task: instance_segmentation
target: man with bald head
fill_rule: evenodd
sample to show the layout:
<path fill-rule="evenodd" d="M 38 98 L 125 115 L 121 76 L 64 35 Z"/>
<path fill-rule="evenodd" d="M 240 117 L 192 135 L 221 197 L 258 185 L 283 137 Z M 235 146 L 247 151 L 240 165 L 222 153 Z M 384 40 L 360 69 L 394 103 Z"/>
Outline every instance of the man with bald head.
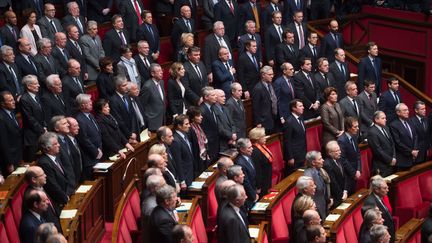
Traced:
<path fill-rule="evenodd" d="M 72 113 L 75 113 L 79 110 L 75 101 L 77 95 L 85 93 L 85 89 L 82 77 L 81 66 L 80 62 L 75 59 L 69 59 L 67 63 L 67 74 L 62 78 L 63 88 L 63 93 L 65 100 L 69 105 L 72 109 Z"/>
<path fill-rule="evenodd" d="M 31 45 L 28 39 L 26 38 L 19 38 L 17 44 L 18 42 L 18 51 L 16 52 L 15 61 L 19 71 L 23 77 L 30 74 L 38 76 L 38 69 L 34 58 L 31 54 Z"/>
<path fill-rule="evenodd" d="M 55 17 L 56 11 L 56 9 L 54 5 L 50 3 L 46 3 L 44 6 L 44 16 L 41 17 L 37 22 L 41 30 L 41 33 L 44 38 L 48 38 L 53 41 L 54 41 L 55 37 L 55 33 L 59 32 L 63 32 L 63 28 L 60 22 L 60 20 Z"/>
<path fill-rule="evenodd" d="M 175 178 L 167 171 L 166 166 L 167 168 L 167 163 L 163 157 L 159 154 L 152 154 L 148 156 L 148 161 L 147 161 L 149 169 L 150 168 L 158 168 L 160 169 L 167 184 L 175 188 L 177 187 Z"/>
<path fill-rule="evenodd" d="M 68 62 L 71 57 L 70 53 L 69 52 L 66 48 L 67 41 L 67 37 L 65 33 L 61 32 L 57 32 L 56 34 L 55 32 L 55 45 L 52 49 L 52 56 L 54 57 L 56 64 L 58 68 L 58 71 L 61 77 L 65 76 L 67 72 L 67 68 Z"/>
<path fill-rule="evenodd" d="M 224 181 L 228 180 L 227 176 L 227 172 L 230 167 L 234 165 L 234 162 L 228 157 L 222 157 L 218 160 L 217 165 L 219 176 L 217 180 L 216 179 L 215 190 L 215 195 L 218 202 L 219 202 L 222 197 L 222 193 L 221 190 L 222 190 L 221 186 Z"/>
<path fill-rule="evenodd" d="M 67 121 L 69 125 L 69 132 L 67 135 L 68 139 L 67 140 L 70 151 L 70 155 L 73 162 L 72 166 L 74 171 L 76 183 L 77 185 L 81 182 L 83 162 L 82 159 L 82 151 L 80 147 L 76 138 L 76 137 L 79 133 L 79 129 L 80 129 L 78 121 L 75 118 L 71 117 L 66 117 Z"/>
<path fill-rule="evenodd" d="M 311 225 L 319 225 L 321 224 L 321 220 L 320 216 L 317 211 L 313 210 L 306 210 L 303 215 L 302 219 L 300 220 L 295 221 L 296 223 L 293 227 L 293 240 L 292 242 L 296 243 L 300 243 L 307 242 L 306 232 L 306 228 L 310 226 Z"/>
<path fill-rule="evenodd" d="M 33 243 L 35 238 L 35 234 L 37 229 L 39 225 L 45 222 L 43 215 L 49 208 L 49 200 L 45 192 L 38 190 L 33 189 L 24 197 L 23 202 L 27 207 L 25 211 L 22 216 L 19 228 L 19 233 L 20 241 L 24 243 Z"/>
<path fill-rule="evenodd" d="M 66 48 L 71 56 L 71 58 L 75 59 L 80 63 L 82 72 L 80 75 L 83 80 L 87 80 L 88 78 L 88 74 L 86 62 L 85 57 L 83 54 L 83 48 L 79 42 L 80 34 L 77 26 L 73 25 L 69 25 L 66 27 L 67 39 Z"/>

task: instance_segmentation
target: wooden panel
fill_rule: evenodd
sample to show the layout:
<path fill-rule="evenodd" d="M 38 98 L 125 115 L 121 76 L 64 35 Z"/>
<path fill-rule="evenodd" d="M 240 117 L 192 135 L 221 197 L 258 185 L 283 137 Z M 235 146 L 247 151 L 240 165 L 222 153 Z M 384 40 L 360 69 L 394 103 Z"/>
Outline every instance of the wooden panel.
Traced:
<path fill-rule="evenodd" d="M 413 218 L 406 223 L 396 231 L 396 236 L 395 243 L 414 242 L 418 242 L 412 238 L 418 234 L 420 234 L 422 224 L 424 220 L 423 219 L 419 219 Z"/>

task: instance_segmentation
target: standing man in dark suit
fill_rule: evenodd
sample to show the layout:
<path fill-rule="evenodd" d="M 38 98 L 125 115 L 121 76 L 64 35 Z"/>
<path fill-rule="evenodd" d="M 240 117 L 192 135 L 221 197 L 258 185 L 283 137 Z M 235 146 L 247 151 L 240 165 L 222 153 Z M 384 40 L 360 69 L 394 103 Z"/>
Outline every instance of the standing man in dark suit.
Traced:
<path fill-rule="evenodd" d="M 368 135 L 367 139 L 373 154 L 372 164 L 373 168 L 373 174 L 379 174 L 384 177 L 391 175 L 394 171 L 394 167 L 397 162 L 396 157 L 395 146 L 391 135 L 390 130 L 386 125 L 386 114 L 382 111 L 376 111 L 374 114 L 374 126 L 370 127 L 368 131 Z"/>
<path fill-rule="evenodd" d="M 77 95 L 85 93 L 85 89 L 83 81 L 81 75 L 81 66 L 78 61 L 74 59 L 70 59 L 68 62 L 67 76 L 66 74 L 62 81 L 63 87 L 63 96 L 68 105 L 71 109 L 74 114 L 78 109 L 77 105 L 75 100 Z"/>
<path fill-rule="evenodd" d="M 304 161 L 306 154 L 307 143 L 306 142 L 306 131 L 304 122 L 302 116 L 304 111 L 304 107 L 302 101 L 298 99 L 294 99 L 289 103 L 289 107 L 291 112 L 291 116 L 287 117 L 283 126 L 283 150 L 284 160 L 287 164 L 285 171 L 286 176 L 287 176 L 299 168 L 304 166 Z"/>
<path fill-rule="evenodd" d="M 256 24 L 253 20 L 247 20 L 245 24 L 245 29 L 246 33 L 240 36 L 238 42 L 238 51 L 239 51 L 238 55 L 241 56 L 244 52 L 248 51 L 246 49 L 246 45 L 248 41 L 256 41 L 257 48 L 256 52 L 257 60 L 259 64 L 260 68 L 262 65 L 262 60 L 263 62 L 262 53 L 262 44 L 261 37 L 259 33 L 257 33 Z"/>
<path fill-rule="evenodd" d="M 318 66 L 318 69 L 314 76 L 315 79 L 319 85 L 320 90 L 320 94 L 322 94 L 320 97 L 320 102 L 323 103 L 326 101 L 323 96 L 324 92 L 324 89 L 328 87 L 336 87 L 336 82 L 331 72 L 329 72 L 329 63 L 327 59 L 325 58 L 319 58 L 317 62 Z M 338 97 L 339 99 L 339 95 L 338 93 Z"/>
<path fill-rule="evenodd" d="M 330 14 L 330 11 L 333 1 L 327 0 L 311 0 L 310 9 L 310 16 L 311 20 L 324 19 L 329 18 Z"/>
<path fill-rule="evenodd" d="M 31 243 L 35 242 L 36 232 L 39 226 L 40 225 L 45 222 L 45 220 L 42 215 L 47 211 L 50 203 L 48 198 L 45 192 L 39 190 L 33 189 L 26 196 L 23 200 L 23 204 L 26 204 L 27 210 L 23 214 L 20 222 L 19 229 L 19 238 L 22 243 Z"/>
<path fill-rule="evenodd" d="M 67 121 L 69 125 L 69 133 L 67 134 L 68 138 L 67 140 L 69 148 L 70 148 L 70 153 L 71 159 L 73 164 L 72 165 L 75 177 L 76 182 L 75 180 L 76 185 L 79 185 L 81 181 L 82 183 L 81 177 L 82 179 L 82 169 L 83 165 L 82 154 L 83 153 L 80 147 L 76 138 L 78 135 L 80 127 L 78 122 L 75 118 L 71 117 L 66 117 Z"/>
<path fill-rule="evenodd" d="M 204 27 L 206 30 L 210 30 L 212 28 L 214 21 L 214 8 L 215 2 L 212 0 L 203 0 L 202 3 L 203 12 L 202 19 Z"/>
<path fill-rule="evenodd" d="M 208 154 L 210 158 L 210 162 L 215 162 L 218 158 L 220 147 L 220 141 L 218 129 L 218 121 L 215 114 L 214 109 L 214 105 L 217 101 L 216 93 L 213 87 L 207 86 L 202 89 L 203 105 L 202 103 L 200 107 L 202 113 L 203 119 L 201 125 L 202 128 L 207 137 L 208 141 Z"/>
<path fill-rule="evenodd" d="M 399 82 L 396 77 L 391 77 L 387 80 L 388 90 L 382 93 L 379 99 L 378 108 L 378 109 L 382 111 L 386 114 L 388 122 L 390 123 L 397 118 L 396 112 L 395 109 L 396 105 L 403 102 L 399 89 Z"/>
<path fill-rule="evenodd" d="M 265 134 L 271 134 L 277 130 L 277 117 L 278 113 L 277 106 L 277 98 L 274 90 L 272 84 L 273 76 L 274 76 L 272 67 L 268 66 L 264 66 L 260 71 L 261 75 L 261 81 L 257 83 L 253 90 L 252 95 L 252 100 L 253 122 L 254 126 L 261 127 L 265 127 Z"/>
<path fill-rule="evenodd" d="M 414 165 L 417 158 L 419 152 L 418 147 L 418 143 L 417 134 L 414 126 L 409 123 L 409 110 L 407 106 L 403 103 L 399 103 L 395 108 L 397 115 L 397 119 L 390 123 L 390 129 L 394 141 L 396 153 L 396 158 L 397 162 L 396 166 L 399 171 L 408 170 Z"/>
<path fill-rule="evenodd" d="M 305 57 L 300 59 L 301 69 L 302 70 L 294 75 L 295 97 L 301 100 L 305 106 L 304 119 L 308 119 L 315 118 L 318 114 L 318 109 L 320 105 L 319 96 L 320 96 L 319 91 L 319 86 L 313 77 L 311 73 L 312 66 L 310 58 Z"/>
<path fill-rule="evenodd" d="M 31 54 L 31 45 L 28 39 L 24 38 L 20 38 L 18 41 L 18 50 L 16 54 L 15 61 L 16 64 L 19 70 L 19 71 L 23 77 L 30 74 L 33 75 L 37 76 L 38 75 L 38 71 L 35 59 Z"/>
<path fill-rule="evenodd" d="M 164 90 L 163 71 L 159 64 L 153 63 L 150 67 L 151 79 L 147 80 L 141 88 L 140 95 L 141 101 L 144 106 L 144 112 L 145 120 L 148 121 L 148 130 L 154 132 L 165 123 L 166 107 L 165 103 L 166 99 Z"/>
<path fill-rule="evenodd" d="M 259 71 L 262 63 L 259 60 L 257 50 L 258 48 L 256 40 L 247 40 L 245 43 L 246 51 L 239 56 L 237 67 L 237 74 L 238 82 L 241 84 L 245 94 L 246 99 L 250 98 L 250 94 L 255 86 L 259 82 L 260 76 Z"/>
<path fill-rule="evenodd" d="M 79 40 L 79 42 L 82 48 L 82 54 L 86 66 L 86 70 L 88 74 L 88 81 L 95 81 L 100 71 L 99 59 L 105 57 L 105 53 L 102 46 L 102 42 L 98 34 L 98 26 L 96 21 L 90 20 L 87 24 L 87 33 L 82 36 Z"/>
<path fill-rule="evenodd" d="M 275 49 L 275 60 L 276 70 L 280 70 L 281 65 L 285 62 L 288 62 L 292 64 L 295 70 L 299 70 L 300 69 L 299 62 L 299 49 L 297 45 L 295 45 L 295 41 L 294 34 L 290 29 L 285 29 L 282 35 L 283 37 L 283 43 L 278 44 Z"/>
<path fill-rule="evenodd" d="M 275 50 L 276 46 L 283 42 L 283 36 L 284 26 L 282 26 L 282 15 L 280 11 L 274 11 L 272 14 L 272 23 L 266 30 L 264 37 L 264 42 L 266 57 L 268 64 L 273 67 L 275 64 L 276 66 L 275 57 Z"/>
<path fill-rule="evenodd" d="M 187 6 L 190 8 L 192 15 L 192 19 L 196 20 L 198 10 L 197 9 L 197 1 L 183 0 L 175 0 L 174 3 L 174 16 L 180 18 L 181 16 L 181 9 L 183 6 Z"/>
<path fill-rule="evenodd" d="M 364 122 L 360 125 L 360 130 L 362 133 L 363 137 L 367 138 L 367 133 L 368 129 L 373 123 L 373 115 L 377 110 L 378 105 L 377 102 L 377 96 L 375 92 L 375 84 L 373 81 L 369 80 L 365 80 L 364 83 L 364 89 L 357 97 L 358 104 L 360 105 L 362 112 L 362 117 Z"/>
<path fill-rule="evenodd" d="M 362 90 L 364 89 L 364 80 L 374 80 L 376 88 L 376 92 L 379 97 L 381 89 L 381 77 L 382 69 L 381 60 L 378 56 L 378 45 L 374 42 L 367 43 L 367 48 L 368 56 L 361 59 L 358 68 L 358 79 L 359 89 Z"/>
<path fill-rule="evenodd" d="M 293 17 L 296 11 L 301 11 L 305 17 L 306 20 L 307 12 L 307 1 L 301 0 L 285 0 L 283 6 L 283 17 L 284 15 L 283 22 L 286 26 L 287 25 L 292 22 L 293 22 Z"/>
<path fill-rule="evenodd" d="M 428 135 L 430 130 L 429 124 L 428 124 L 426 116 L 426 107 L 424 102 L 419 100 L 414 103 L 414 107 L 415 115 L 411 117 L 409 122 L 414 129 L 417 135 L 417 139 L 418 145 L 417 147 L 419 151 L 415 161 L 415 164 L 423 163 L 427 157 L 427 152 L 430 147 L 430 139 Z"/>
<path fill-rule="evenodd" d="M 360 125 L 364 122 L 368 121 L 366 120 L 368 119 L 363 119 L 364 114 L 358 101 L 357 97 L 358 89 L 357 91 L 357 86 L 353 81 L 349 81 L 345 84 L 345 88 L 347 96 L 339 101 L 339 104 L 342 110 L 344 118 L 345 117 L 352 117 L 357 118 Z M 366 126 L 370 127 L 373 123 L 369 124 L 366 124 Z"/>
<path fill-rule="evenodd" d="M 91 100 L 91 96 L 87 94 L 81 94 L 77 96 L 76 101 L 80 111 L 79 111 L 75 117 L 79 124 L 80 129 L 78 134 L 76 138 L 80 147 L 82 150 L 82 159 L 83 163 L 82 170 L 83 171 L 81 180 L 87 180 L 92 178 L 93 167 L 102 156 L 102 140 L 100 131 L 94 117 L 91 113 L 93 109 L 93 105 Z"/>
<path fill-rule="evenodd" d="M 141 13 L 144 9 L 142 2 L 143 1 L 136 0 L 132 1 L 120 1 L 119 4 L 119 11 L 121 15 L 124 19 L 125 28 L 129 33 L 131 42 L 135 42 L 137 40 L 136 35 L 138 27 L 143 23 L 143 19 L 142 18 Z"/>
<path fill-rule="evenodd" d="M 20 100 L 21 113 L 22 117 L 23 127 L 23 149 L 24 161 L 29 163 L 35 160 L 36 154 L 38 147 L 37 140 L 39 136 L 46 132 L 46 128 L 47 126 L 44 119 L 44 111 L 41 103 L 39 94 L 38 94 L 40 85 L 39 84 L 36 75 L 28 75 L 24 76 L 22 81 L 26 91 L 22 96 Z"/>
<path fill-rule="evenodd" d="M 307 57 L 311 58 L 312 64 L 312 70 L 315 71 L 317 70 L 317 61 L 321 56 L 321 46 L 317 45 L 319 37 L 318 36 L 316 32 L 308 32 L 307 39 L 307 44 L 301 49 L 300 50 L 300 56 L 303 57 Z"/>
<path fill-rule="evenodd" d="M 237 39 L 239 32 L 239 27 L 241 26 L 240 19 L 240 12 L 239 7 L 236 1 L 229 0 L 220 1 L 214 5 L 214 21 L 222 21 L 226 29 L 226 33 L 230 43 L 234 48 L 237 44 Z"/>
<path fill-rule="evenodd" d="M 282 11 L 283 6 L 282 5 L 279 0 L 270 0 L 268 5 L 263 9 L 262 14 L 262 25 L 264 28 L 265 29 L 272 24 L 272 13 L 276 11 Z"/>
<path fill-rule="evenodd" d="M 328 59 L 330 63 L 330 71 L 333 75 L 336 82 L 336 86 L 338 93 L 338 98 L 342 99 L 346 95 L 345 90 L 345 84 L 350 78 L 350 72 L 348 66 L 348 65 L 345 61 L 345 52 L 344 50 L 340 48 L 336 48 L 334 51 L 334 59 L 333 57 L 334 62 L 330 62 L 330 59 Z"/>
<path fill-rule="evenodd" d="M 321 46 L 321 56 L 325 57 L 330 61 L 328 62 L 333 62 L 335 59 L 334 52 L 336 48 L 342 48 L 344 47 L 343 38 L 342 34 L 338 32 L 339 26 L 337 20 L 333 19 L 334 20 L 331 20 L 328 27 L 330 32 L 325 35 L 322 41 Z"/>
<path fill-rule="evenodd" d="M 43 14 L 44 5 L 44 1 L 23 0 L 22 0 L 20 5 L 19 8 L 22 10 L 29 9 L 33 9 L 35 10 L 37 15 L 37 19 L 41 18 L 41 17 Z M 20 1 L 15 1 L 18 2 Z M 18 7 L 17 5 L 16 7 Z"/>
<path fill-rule="evenodd" d="M 214 61 L 218 59 L 220 47 L 226 47 L 229 51 L 230 55 L 229 56 L 232 60 L 233 54 L 229 40 L 228 36 L 225 33 L 225 29 L 223 21 L 216 21 L 213 25 L 213 33 L 206 36 L 204 43 L 204 53 L 203 51 L 204 59 L 204 63 L 206 67 L 208 74 L 212 74 L 211 71 L 212 71 L 211 66 Z M 209 76 L 209 83 L 213 82 L 212 81 L 212 75 Z"/>
<path fill-rule="evenodd" d="M 37 75 L 41 84 L 42 90 L 46 90 L 45 81 L 48 76 L 52 74 L 59 74 L 59 69 L 53 56 L 51 55 L 52 51 L 52 47 L 51 40 L 47 38 L 43 38 L 38 41 L 38 52 L 35 56 L 34 58 L 36 67 L 37 67 L 38 71 L 38 75 Z"/>
<path fill-rule="evenodd" d="M 243 103 L 241 99 L 243 91 L 242 90 L 242 86 L 238 83 L 235 83 L 231 84 L 231 97 L 227 100 L 225 108 L 227 108 L 225 110 L 231 118 L 232 119 L 232 123 L 235 128 L 235 132 L 237 136 L 237 138 L 245 138 L 246 136 L 246 118 L 245 109 Z"/>
<path fill-rule="evenodd" d="M 88 0 L 76 0 L 75 2 L 77 3 L 79 8 L 82 11 L 80 11 L 82 16 L 87 19 L 87 14 L 88 4 Z M 64 5 L 66 5 L 70 2 L 75 1 L 73 0 L 62 0 Z"/>
<path fill-rule="evenodd" d="M 80 14 L 80 8 L 76 1 L 70 1 L 72 2 L 68 2 L 66 6 L 67 6 L 68 14 L 62 19 L 63 27 L 64 28 L 69 25 L 72 24 L 76 26 L 78 28 L 79 32 L 79 36 L 82 36 L 85 32 L 85 30 L 86 20 L 84 16 Z"/>
<path fill-rule="evenodd" d="M 206 68 L 204 64 L 201 60 L 201 49 L 198 47 L 192 47 L 188 49 L 188 61 L 183 63 L 186 72 L 183 80 L 185 86 L 188 86 L 191 92 L 191 96 L 186 97 L 187 101 L 191 104 L 199 104 L 202 102 L 201 95 L 202 88 L 208 85 L 208 77 Z"/>
<path fill-rule="evenodd" d="M 260 30 L 264 29 L 263 23 L 262 20 L 263 20 L 262 15 L 262 10 L 260 4 L 260 2 L 255 0 L 250 0 L 240 5 L 240 10 L 239 12 L 240 16 L 239 20 L 240 24 L 239 27 L 244 26 L 247 21 L 251 20 L 255 22 L 256 26 L 256 30 L 257 32 L 261 32 Z M 244 33 L 244 29 L 240 30 L 240 27 L 239 32 Z"/>
<path fill-rule="evenodd" d="M 24 90 L 21 84 L 21 75 L 17 66 L 15 63 L 15 56 L 13 48 L 4 44 L 0 49 L 1 53 L 2 61 L 0 64 L 0 81 L 1 79 L 0 87 L 0 91 L 5 91 L 5 90 L 9 91 L 16 97 L 21 96 Z"/>
<path fill-rule="evenodd" d="M 165 185 L 160 188 L 156 190 L 156 197 L 157 207 L 153 211 L 150 216 L 149 220 L 149 224 L 150 242 L 161 242 L 172 243 L 172 230 L 174 226 L 178 224 L 178 218 L 177 211 L 175 210 L 177 199 L 177 194 L 174 188 L 168 185 Z"/>
<path fill-rule="evenodd" d="M 138 69 L 139 75 L 141 76 L 141 80 L 144 81 L 148 80 L 151 78 L 150 71 L 150 66 L 154 61 L 153 57 L 152 56 L 151 57 L 149 44 L 146 40 L 142 40 L 137 43 L 138 53 L 134 57 L 136 65 Z"/>
<path fill-rule="evenodd" d="M 173 47 L 173 51 L 174 49 L 176 54 L 181 46 L 181 35 L 184 33 L 190 33 L 195 34 L 196 30 L 195 20 L 191 17 L 191 9 L 188 5 L 184 5 L 181 7 L 180 14 L 181 16 L 176 20 L 173 26 L 171 36 L 171 40 Z"/>
<path fill-rule="evenodd" d="M 44 6 L 44 16 L 43 16 L 39 19 L 38 19 L 37 23 L 39 26 L 41 31 L 42 37 L 47 38 L 53 41 L 54 41 L 55 37 L 55 33 L 59 32 L 63 32 L 63 28 L 61 24 L 59 19 L 55 18 L 56 10 L 55 6 L 54 5 L 50 3 L 46 3 Z"/>
<path fill-rule="evenodd" d="M 370 194 L 365 200 L 362 209 L 363 214 L 367 209 L 374 208 L 378 207 L 378 208 L 381 213 L 384 220 L 384 224 L 387 228 L 391 236 L 391 241 L 389 242 L 394 242 L 395 238 L 395 227 L 394 223 L 393 218 L 387 206 L 383 200 L 384 197 L 387 196 L 389 189 L 387 184 L 381 176 L 377 175 L 371 178 L 371 189 Z"/>
<path fill-rule="evenodd" d="M 247 217 L 243 213 L 240 208 L 244 205 L 247 197 L 244 189 L 242 185 L 237 184 L 232 186 L 228 189 L 226 194 L 228 203 L 219 211 L 217 222 L 218 222 L 218 228 L 217 237 L 220 242 L 231 243 L 245 243 L 250 242 L 250 238 L 248 228 L 248 224 Z"/>
<path fill-rule="evenodd" d="M 230 148 L 234 144 L 237 139 L 236 129 L 231 117 L 228 112 L 225 108 L 225 101 L 226 99 L 224 91 L 217 88 L 214 92 L 216 93 L 217 101 L 214 106 L 214 112 L 217 118 L 219 135 L 220 152 L 224 152 Z"/>
<path fill-rule="evenodd" d="M 86 81 L 88 80 L 88 74 L 86 60 L 83 52 L 83 48 L 81 44 L 79 42 L 79 37 L 80 37 L 77 26 L 72 25 L 70 25 L 66 27 L 67 35 L 68 38 L 66 44 L 66 48 L 70 54 L 70 58 L 74 59 L 80 63 L 82 73 L 80 73 L 81 78 Z"/>
<path fill-rule="evenodd" d="M 100 24 L 110 21 L 110 20 L 112 16 L 113 2 L 112 0 L 104 1 L 92 0 L 88 0 L 87 5 L 88 3 L 87 12 L 87 16 L 89 21 L 92 20 L 96 21 L 99 25 Z"/>
<path fill-rule="evenodd" d="M 227 47 L 220 47 L 219 52 L 219 59 L 213 62 L 211 68 L 213 76 L 213 84 L 215 88 L 222 89 L 225 93 L 225 95 L 229 97 L 230 93 L 230 86 L 235 80 L 234 73 L 235 75 L 236 71 L 230 58 L 230 53 Z"/>
<path fill-rule="evenodd" d="M 148 43 L 151 56 L 152 56 L 153 60 L 157 60 L 159 56 L 160 52 L 160 39 L 159 32 L 155 24 L 153 24 L 153 19 L 152 14 L 149 10 L 144 10 L 141 15 L 143 20 L 143 24 L 138 27 L 137 32 L 137 41 L 145 40 Z"/>
<path fill-rule="evenodd" d="M 128 95 L 130 96 L 132 106 L 131 107 L 133 111 L 134 115 L 136 119 L 136 126 L 135 130 L 137 135 L 136 139 L 138 140 L 136 141 L 140 141 L 140 135 L 143 130 L 147 128 L 147 123 L 149 122 L 145 120 L 144 111 L 144 107 L 140 100 L 139 94 L 140 90 L 136 83 L 128 83 L 129 89 Z"/>
<path fill-rule="evenodd" d="M 308 35 L 308 31 L 306 25 L 306 24 L 303 20 L 304 15 L 302 11 L 295 11 L 293 17 L 293 22 L 287 25 L 287 27 L 293 31 L 295 35 L 294 36 L 294 40 L 295 40 L 294 44 L 298 47 L 299 50 L 303 48 L 306 44 L 306 39 Z"/>
<path fill-rule="evenodd" d="M 348 171 L 355 171 L 355 175 L 348 175 L 346 178 L 347 187 L 348 195 L 352 195 L 356 190 L 357 183 L 356 181 L 360 178 L 362 170 L 360 155 L 360 150 L 358 144 L 358 140 L 359 124 L 358 119 L 351 117 L 346 117 L 344 121 L 345 123 L 345 133 L 338 138 L 338 142 L 341 152 L 341 159 L 347 161 L 346 165 L 349 167 Z"/>
<path fill-rule="evenodd" d="M 56 62 L 58 69 L 59 74 L 62 78 L 66 75 L 67 71 L 67 64 L 71 56 L 69 52 L 70 51 L 66 49 L 67 41 L 67 37 L 65 33 L 61 32 L 57 32 L 55 35 L 55 45 L 52 50 L 52 55 Z"/>
<path fill-rule="evenodd" d="M 16 53 L 17 49 L 17 41 L 19 37 L 19 30 L 17 26 L 17 19 L 16 14 L 12 11 L 8 11 L 4 14 L 5 18 L 5 22 L 6 24 L 0 29 L 1 39 L 2 45 L 6 45 L 11 46 L 14 50 Z"/>
<path fill-rule="evenodd" d="M 129 32 L 124 29 L 124 25 L 123 20 L 121 15 L 116 14 L 112 17 L 111 21 L 113 28 L 107 32 L 105 34 L 103 41 L 103 46 L 105 51 L 105 55 L 111 57 L 115 61 L 112 63 L 118 63 L 120 60 L 120 53 L 119 48 L 122 46 L 127 46 L 130 42 Z"/>
<path fill-rule="evenodd" d="M 45 121 L 47 125 L 53 116 L 60 115 L 67 116 L 71 114 L 68 100 L 66 100 L 63 94 L 62 82 L 59 76 L 54 73 L 46 78 L 46 83 L 47 91 L 43 92 L 41 99 L 41 104 L 44 109 Z"/>
<path fill-rule="evenodd" d="M 281 65 L 282 75 L 274 81 L 273 87 L 278 101 L 278 111 L 280 117 L 286 120 L 291 114 L 289 106 L 290 102 L 295 98 L 294 83 L 294 67 L 288 62 L 286 62 Z"/>
<path fill-rule="evenodd" d="M 15 113 L 16 105 L 13 95 L 8 91 L 2 91 L 0 94 L 0 127 L 2 134 L 0 137 L 0 151 L 2 155 L 0 158 L 0 164 L 1 174 L 5 177 L 14 171 L 18 164 L 22 159 L 23 150 L 22 145 L 22 132 L 19 126 L 18 121 Z M 1 176 L 0 181 L 4 178 Z"/>

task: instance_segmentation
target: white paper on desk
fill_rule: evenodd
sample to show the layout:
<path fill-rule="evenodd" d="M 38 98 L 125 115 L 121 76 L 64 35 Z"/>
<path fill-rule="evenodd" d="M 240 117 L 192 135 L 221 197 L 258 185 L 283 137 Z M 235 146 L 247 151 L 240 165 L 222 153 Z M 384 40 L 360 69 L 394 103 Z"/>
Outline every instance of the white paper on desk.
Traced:
<path fill-rule="evenodd" d="M 215 169 L 217 168 L 217 163 L 216 163 L 211 167 Z"/>
<path fill-rule="evenodd" d="M 74 218 L 78 210 L 76 209 L 73 209 L 69 210 L 62 210 L 61 212 L 60 219 L 67 219 Z"/>
<path fill-rule="evenodd" d="M 259 228 L 249 228 L 249 234 L 251 238 L 258 238 L 259 234 Z"/>
<path fill-rule="evenodd" d="M 398 177 L 398 175 L 397 174 L 393 174 L 388 176 L 382 179 L 386 180 L 384 181 L 390 181 L 390 182 L 394 179 Z"/>
<path fill-rule="evenodd" d="M 18 167 L 15 169 L 16 170 L 11 173 L 14 175 L 18 175 L 23 174 L 27 171 L 27 167 Z"/>
<path fill-rule="evenodd" d="M 325 220 L 328 221 L 335 221 L 341 216 L 338 214 L 329 214 L 326 218 Z"/>
<path fill-rule="evenodd" d="M 181 205 L 175 209 L 179 212 L 185 212 L 189 211 L 192 205 L 192 203 L 186 202 L 182 203 L 181 204 Z"/>
<path fill-rule="evenodd" d="M 255 203 L 255 204 L 251 210 L 261 211 L 265 211 L 269 204 L 270 203 L 266 203 L 259 202 Z"/>
<path fill-rule="evenodd" d="M 103 162 L 105 163 L 100 162 L 102 163 L 98 163 L 92 168 L 102 170 L 106 170 L 114 164 L 115 163 L 109 162 Z"/>
<path fill-rule="evenodd" d="M 91 189 L 92 185 L 81 185 L 76 191 L 76 193 L 86 193 Z"/>
<path fill-rule="evenodd" d="M 212 172 L 203 172 L 199 177 L 199 178 L 206 179 L 212 175 L 214 173 Z"/>
<path fill-rule="evenodd" d="M 349 203 L 342 203 L 335 209 L 345 210 L 352 204 Z"/>
<path fill-rule="evenodd" d="M 140 133 L 140 138 L 141 142 L 144 142 L 150 139 L 148 131 L 148 129 L 146 129 Z"/>
<path fill-rule="evenodd" d="M 116 161 L 121 157 L 117 154 L 115 155 L 114 155 L 110 157 L 109 158 L 110 161 Z"/>
<path fill-rule="evenodd" d="M 189 187 L 190 188 L 197 189 L 201 189 L 203 186 L 205 182 L 203 181 L 193 181 Z"/>

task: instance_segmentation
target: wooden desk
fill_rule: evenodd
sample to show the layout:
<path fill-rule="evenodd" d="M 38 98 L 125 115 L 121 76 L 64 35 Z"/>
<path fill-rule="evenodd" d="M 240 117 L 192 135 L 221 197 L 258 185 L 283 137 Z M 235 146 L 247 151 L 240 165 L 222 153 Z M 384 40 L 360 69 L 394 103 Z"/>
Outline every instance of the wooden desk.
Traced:
<path fill-rule="evenodd" d="M 396 231 L 396 236 L 395 243 L 398 243 L 411 242 L 412 238 L 417 234 L 420 234 L 421 229 L 424 219 L 419 219 L 413 218 L 410 220 L 401 227 Z"/>
<path fill-rule="evenodd" d="M 263 239 L 267 238 L 267 235 L 266 230 L 268 226 L 268 222 L 267 221 L 263 221 L 258 225 L 249 225 L 249 232 L 251 228 L 252 229 L 258 229 L 259 231 L 258 236 L 256 237 L 252 237 L 251 235 L 251 242 L 254 243 L 261 243 L 266 241 Z M 268 243 L 268 238 L 267 241 Z"/>
<path fill-rule="evenodd" d="M 104 191 L 102 179 L 98 179 L 94 181 L 86 181 L 81 185 L 91 186 L 91 189 L 85 193 L 77 193 L 72 195 L 67 205 L 62 209 L 65 210 L 77 209 L 78 210 L 76 214 L 73 218 L 61 219 L 60 221 L 64 235 L 69 242 L 94 242 L 100 240 L 104 232 L 104 209 L 105 205 L 104 198 Z"/>

